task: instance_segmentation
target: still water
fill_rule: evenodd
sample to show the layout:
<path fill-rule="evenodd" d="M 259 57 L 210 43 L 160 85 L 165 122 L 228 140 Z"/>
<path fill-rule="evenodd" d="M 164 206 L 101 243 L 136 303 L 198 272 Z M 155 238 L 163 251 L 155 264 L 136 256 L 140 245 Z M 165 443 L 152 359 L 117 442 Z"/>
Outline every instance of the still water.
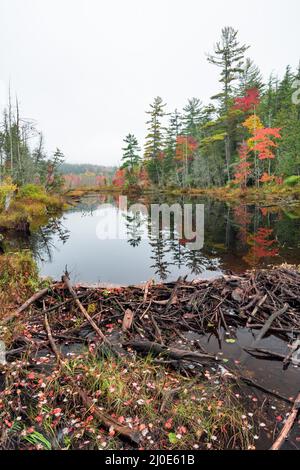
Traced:
<path fill-rule="evenodd" d="M 149 208 L 151 203 L 186 204 L 204 204 L 204 246 L 198 250 L 191 250 L 188 241 L 177 236 L 178 228 L 174 222 L 170 229 L 159 225 L 160 238 L 150 236 L 151 219 L 147 217 L 120 210 L 118 206 L 119 196 L 110 196 L 98 194 L 92 194 L 82 198 L 78 203 L 64 213 L 61 218 L 51 220 L 48 225 L 33 234 L 26 240 L 19 240 L 18 244 L 30 248 L 34 253 L 42 275 L 59 279 L 67 265 L 74 282 L 121 284 L 125 285 L 144 282 L 151 278 L 164 281 L 175 280 L 180 276 L 187 276 L 191 278 L 213 278 L 225 271 L 239 272 L 254 267 L 264 267 L 285 262 L 292 264 L 300 264 L 300 205 L 285 208 L 248 205 L 230 205 L 210 199 L 181 197 L 169 198 L 163 195 L 137 199 L 128 201 L 128 205 L 142 203 Z M 104 230 L 109 230 L 111 239 L 103 239 Z M 118 233 L 122 233 L 122 239 L 117 239 L 114 235 L 117 231 L 118 223 Z M 103 203 L 109 204 L 103 213 Z"/>

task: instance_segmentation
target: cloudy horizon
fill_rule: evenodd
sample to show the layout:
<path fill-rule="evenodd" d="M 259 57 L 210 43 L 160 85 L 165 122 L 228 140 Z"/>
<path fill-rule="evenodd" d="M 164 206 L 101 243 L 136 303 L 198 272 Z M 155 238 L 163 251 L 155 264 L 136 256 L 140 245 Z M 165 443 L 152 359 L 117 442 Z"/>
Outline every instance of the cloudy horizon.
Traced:
<path fill-rule="evenodd" d="M 34 120 L 45 137 L 46 147 L 49 152 L 58 147 L 65 153 L 67 163 L 90 163 L 104 165 L 117 165 L 121 158 L 122 139 L 130 132 L 134 133 L 142 145 L 146 130 L 146 111 L 155 96 L 160 95 L 167 104 L 169 112 L 183 107 L 189 98 L 196 96 L 205 103 L 219 90 L 218 69 L 207 62 L 206 54 L 211 52 L 224 26 L 232 26 L 239 31 L 240 42 L 251 46 L 247 54 L 260 68 L 266 81 L 271 73 L 282 76 L 288 64 L 295 69 L 299 63 L 299 18 L 300 8 L 298 0 L 278 0 L 252 1 L 246 13 L 237 0 L 215 0 L 204 6 L 196 0 L 156 0 L 148 1 L 134 0 L 102 2 L 94 0 L 0 0 L 0 40 L 2 45 L 0 71 L 1 96 L 7 91 L 11 82 L 12 93 L 18 95 L 22 116 Z"/>

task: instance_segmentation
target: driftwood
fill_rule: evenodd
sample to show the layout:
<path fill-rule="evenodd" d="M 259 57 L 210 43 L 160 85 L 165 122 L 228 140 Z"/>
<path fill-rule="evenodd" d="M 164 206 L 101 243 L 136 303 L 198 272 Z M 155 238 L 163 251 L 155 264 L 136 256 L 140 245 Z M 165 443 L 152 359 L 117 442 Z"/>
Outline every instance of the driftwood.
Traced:
<path fill-rule="evenodd" d="M 134 314 L 131 309 L 127 309 L 124 315 L 122 326 L 123 333 L 131 329 L 134 316 Z"/>
<path fill-rule="evenodd" d="M 294 403 L 291 413 L 288 418 L 286 422 L 277 439 L 271 448 L 271 450 L 275 451 L 280 450 L 288 436 L 292 428 L 297 417 L 298 413 L 300 409 L 300 392 Z"/>

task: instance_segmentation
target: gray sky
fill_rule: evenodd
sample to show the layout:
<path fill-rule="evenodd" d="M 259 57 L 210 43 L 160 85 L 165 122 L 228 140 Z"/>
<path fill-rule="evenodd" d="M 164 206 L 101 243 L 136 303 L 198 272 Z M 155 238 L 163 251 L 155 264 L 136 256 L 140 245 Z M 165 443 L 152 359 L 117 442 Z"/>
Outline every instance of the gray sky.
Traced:
<path fill-rule="evenodd" d="M 121 156 L 122 140 L 128 132 L 134 133 L 142 143 L 145 133 L 146 109 L 155 96 L 160 95 L 167 102 L 169 111 L 183 107 L 189 97 L 199 97 L 205 102 L 218 91 L 217 69 L 206 61 L 206 53 L 211 52 L 223 26 L 229 25 L 240 30 L 240 40 L 252 46 L 248 53 L 261 69 L 266 78 L 271 71 L 282 74 L 287 64 L 297 67 L 300 57 L 300 0 L 252 0 L 246 3 L 240 0 L 213 0 L 209 1 L 189 0 L 0 0 L 0 87 L 8 89 L 9 79 L 14 92 L 18 93 L 23 117 L 34 118 L 45 135 L 47 149 L 51 151 L 59 146 L 70 162 L 89 162 L 109 165 L 119 163 Z"/>

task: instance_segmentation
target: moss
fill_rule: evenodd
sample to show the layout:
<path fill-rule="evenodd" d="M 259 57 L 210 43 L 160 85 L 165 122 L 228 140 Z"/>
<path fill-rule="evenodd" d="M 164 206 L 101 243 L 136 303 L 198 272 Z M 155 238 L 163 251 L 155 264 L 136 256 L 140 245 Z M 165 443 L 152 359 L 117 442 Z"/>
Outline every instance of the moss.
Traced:
<path fill-rule="evenodd" d="M 284 180 L 284 185 L 293 187 L 297 185 L 300 185 L 300 176 L 299 176 L 294 175 L 289 177 Z"/>
<path fill-rule="evenodd" d="M 29 231 L 30 228 L 34 229 L 45 223 L 49 214 L 56 213 L 63 209 L 64 205 L 62 198 L 56 195 L 46 193 L 42 187 L 30 184 L 19 189 L 17 197 L 12 201 L 8 210 L 4 212 L 0 212 L 0 230 Z"/>

